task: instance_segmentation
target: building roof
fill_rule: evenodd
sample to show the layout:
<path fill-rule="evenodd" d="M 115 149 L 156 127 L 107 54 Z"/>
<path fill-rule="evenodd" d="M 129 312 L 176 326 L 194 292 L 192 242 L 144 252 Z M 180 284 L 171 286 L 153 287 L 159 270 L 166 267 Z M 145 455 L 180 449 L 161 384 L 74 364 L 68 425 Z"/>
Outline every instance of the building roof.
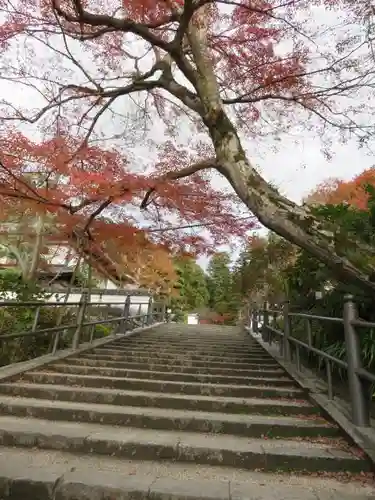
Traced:
<path fill-rule="evenodd" d="M 65 242 L 60 239 L 50 238 L 48 242 L 48 246 L 69 246 L 90 265 L 97 273 L 111 281 L 118 286 L 123 286 L 127 284 L 134 284 L 131 278 L 121 273 L 119 263 L 116 263 L 108 254 L 102 246 L 91 239 L 87 233 L 87 232 L 80 228 L 76 228 L 72 230 L 71 234 L 66 236 Z M 4 262 L 0 267 L 5 268 L 10 268 L 15 266 L 17 262 Z M 48 266 L 49 270 L 56 266 Z"/>

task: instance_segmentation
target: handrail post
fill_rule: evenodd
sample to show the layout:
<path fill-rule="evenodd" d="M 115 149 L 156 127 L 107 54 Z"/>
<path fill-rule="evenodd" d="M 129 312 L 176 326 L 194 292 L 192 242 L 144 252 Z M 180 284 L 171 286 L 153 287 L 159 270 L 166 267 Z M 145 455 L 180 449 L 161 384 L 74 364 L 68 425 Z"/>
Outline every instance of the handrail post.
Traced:
<path fill-rule="evenodd" d="M 362 368 L 362 362 L 359 336 L 353 323 L 357 318 L 357 309 L 352 295 L 346 295 L 344 298 L 344 305 L 343 318 L 347 360 L 348 368 L 347 372 L 352 412 L 352 420 L 355 426 L 366 427 L 370 426 L 370 422 L 369 401 L 367 397 L 367 391 L 364 383 L 356 372 Z"/>
<path fill-rule="evenodd" d="M 41 306 L 38 306 L 36 309 L 34 318 L 32 328 L 32 330 L 30 331 L 34 332 L 38 329 L 37 328 L 40 316 L 41 310 Z"/>
<path fill-rule="evenodd" d="M 257 333 L 258 331 L 258 323 L 257 318 L 258 318 L 257 314 L 257 310 L 255 309 L 252 310 L 252 315 L 251 322 L 252 320 L 251 327 L 253 333 Z"/>
<path fill-rule="evenodd" d="M 138 306 L 138 310 L 136 315 L 137 319 L 137 320 L 141 326 L 144 326 L 144 318 L 142 314 L 142 303 L 139 303 Z"/>
<path fill-rule="evenodd" d="M 163 322 L 168 322 L 167 313 L 166 315 L 167 311 L 166 303 L 163 301 L 161 308 L 161 316 L 160 321 Z"/>
<path fill-rule="evenodd" d="M 263 314 L 262 334 L 262 340 L 265 342 L 268 338 L 270 334 L 267 327 L 268 327 L 269 323 L 269 318 L 268 303 L 264 301 Z"/>
<path fill-rule="evenodd" d="M 147 317 L 147 323 L 146 323 L 148 326 L 152 324 L 153 322 L 153 299 L 151 295 L 148 302 Z"/>
<path fill-rule="evenodd" d="M 306 322 L 307 336 L 308 340 L 308 344 L 311 348 L 313 346 L 312 329 L 312 324 L 311 319 L 307 319 Z"/>
<path fill-rule="evenodd" d="M 80 343 L 80 339 L 82 331 L 82 326 L 84 322 L 85 317 L 85 313 L 87 302 L 87 293 L 86 291 L 82 291 L 77 319 L 77 325 L 72 341 L 72 349 L 75 350 L 77 349 Z"/>
<path fill-rule="evenodd" d="M 291 358 L 290 341 L 289 340 L 291 332 L 291 322 L 289 314 L 289 301 L 285 301 L 283 305 L 283 310 L 284 330 L 284 334 L 282 339 L 283 349 L 284 360 L 289 361 L 291 360 Z"/>
<path fill-rule="evenodd" d="M 128 324 L 128 320 L 130 312 L 131 299 L 131 295 L 127 295 L 125 301 L 123 311 L 123 315 L 122 313 L 123 318 L 120 324 L 119 331 L 119 333 L 126 333 L 127 328 Z"/>

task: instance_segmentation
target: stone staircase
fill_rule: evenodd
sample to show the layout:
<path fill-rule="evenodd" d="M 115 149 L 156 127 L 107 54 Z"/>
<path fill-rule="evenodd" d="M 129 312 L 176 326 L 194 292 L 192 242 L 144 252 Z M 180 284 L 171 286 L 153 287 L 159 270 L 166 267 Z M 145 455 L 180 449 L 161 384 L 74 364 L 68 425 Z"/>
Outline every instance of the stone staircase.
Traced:
<path fill-rule="evenodd" d="M 56 361 L 0 383 L 0 499 L 25 500 L 224 499 L 291 500 L 361 500 L 375 498 L 370 465 L 361 452 L 349 443 L 334 424 L 326 420 L 265 350 L 260 345 L 237 329 L 228 327 L 165 325 L 131 337 L 122 337 L 94 349 Z"/>

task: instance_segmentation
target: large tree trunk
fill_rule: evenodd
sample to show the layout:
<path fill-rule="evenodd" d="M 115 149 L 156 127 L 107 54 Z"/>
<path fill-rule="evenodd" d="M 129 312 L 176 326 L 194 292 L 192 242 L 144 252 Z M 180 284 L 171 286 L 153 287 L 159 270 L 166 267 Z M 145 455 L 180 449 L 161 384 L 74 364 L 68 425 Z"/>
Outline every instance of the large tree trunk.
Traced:
<path fill-rule="evenodd" d="M 209 131 L 216 153 L 218 169 L 228 180 L 239 197 L 245 204 L 257 217 L 262 224 L 276 233 L 307 251 L 312 255 L 324 263 L 331 269 L 338 280 L 348 282 L 372 293 L 375 291 L 375 283 L 371 282 L 368 275 L 362 271 L 345 257 L 337 252 L 334 232 L 310 213 L 307 208 L 299 206 L 282 196 L 263 179 L 251 164 L 245 153 L 235 127 L 225 112 L 219 91 L 216 78 L 209 54 L 207 50 L 206 29 L 204 19 L 204 10 L 201 9 L 200 18 L 190 23 L 188 36 L 198 75 L 196 83 L 197 90 L 204 109 L 202 118 Z M 358 241 L 357 248 L 361 247 Z"/>
<path fill-rule="evenodd" d="M 328 266 L 339 280 L 350 282 L 362 288 L 373 291 L 375 290 L 375 284 L 370 281 L 368 277 L 344 256 L 337 253 L 334 234 L 318 220 L 309 213 L 308 209 L 297 205 L 279 194 L 258 174 L 247 159 L 235 130 L 223 112 L 210 126 L 210 133 L 214 143 L 221 172 L 228 180 L 240 198 L 257 217 L 262 224 L 293 243 L 306 250 Z"/>
<path fill-rule="evenodd" d="M 27 273 L 26 280 L 30 281 L 35 279 L 39 266 L 41 259 L 42 249 L 44 241 L 45 221 L 45 213 L 40 213 L 42 214 L 37 214 L 36 225 L 36 235 L 35 239 L 32 253 L 31 257 L 30 266 Z"/>

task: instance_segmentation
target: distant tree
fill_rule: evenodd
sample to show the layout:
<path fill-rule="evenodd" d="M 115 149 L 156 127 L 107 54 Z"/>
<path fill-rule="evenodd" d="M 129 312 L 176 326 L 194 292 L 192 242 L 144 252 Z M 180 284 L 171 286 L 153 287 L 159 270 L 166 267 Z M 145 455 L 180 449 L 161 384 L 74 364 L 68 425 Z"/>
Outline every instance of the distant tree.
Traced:
<path fill-rule="evenodd" d="M 338 204 L 345 203 L 360 209 L 365 210 L 367 207 L 369 198 L 368 185 L 375 185 L 375 167 L 365 170 L 348 181 L 336 178 L 332 178 L 324 181 L 321 183 L 306 197 L 305 202 L 310 205 L 327 204 L 333 205 Z"/>
<path fill-rule="evenodd" d="M 236 320 L 240 304 L 239 297 L 233 286 L 233 274 L 231 268 L 231 260 L 229 254 L 221 252 L 212 256 L 208 268 L 207 284 L 209 293 L 209 303 L 211 310 L 216 314 L 217 320 L 214 322 L 228 323 L 232 323 Z"/>
<path fill-rule="evenodd" d="M 181 257 L 176 259 L 175 260 L 175 270 L 177 277 L 177 281 L 175 285 L 177 296 L 172 299 L 172 308 L 176 314 L 177 310 L 185 313 L 199 309 L 207 305 L 209 297 L 207 287 L 205 274 L 203 270 L 196 262 L 193 258 L 187 257 Z"/>
<path fill-rule="evenodd" d="M 234 288 L 241 297 L 243 302 L 254 302 L 260 304 L 264 301 L 273 302 L 279 302 L 285 297 L 287 284 L 284 273 L 285 268 L 295 260 L 297 253 L 297 248 L 284 239 L 271 232 L 268 236 L 262 237 L 256 235 L 249 239 L 248 243 L 243 249 L 234 267 L 234 272 L 233 276 Z"/>

